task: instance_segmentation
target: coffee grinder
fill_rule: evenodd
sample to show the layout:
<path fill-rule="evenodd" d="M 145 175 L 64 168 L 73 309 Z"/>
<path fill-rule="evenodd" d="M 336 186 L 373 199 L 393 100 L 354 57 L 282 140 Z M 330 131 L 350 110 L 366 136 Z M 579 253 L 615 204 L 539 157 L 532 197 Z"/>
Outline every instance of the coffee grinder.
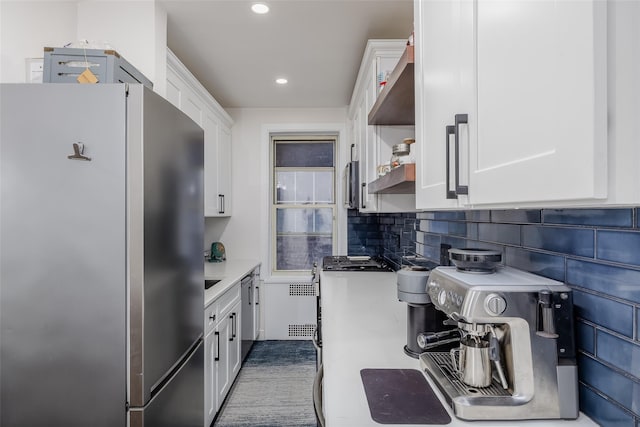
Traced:
<path fill-rule="evenodd" d="M 407 303 L 407 344 L 403 347 L 406 354 L 417 359 L 423 351 L 446 351 L 458 345 L 460 337 L 457 327 L 453 325 L 444 325 L 447 318 L 446 314 L 435 308 L 427 291 L 427 281 L 429 277 L 429 270 L 424 267 L 417 266 L 405 267 L 397 272 L 398 299 Z"/>

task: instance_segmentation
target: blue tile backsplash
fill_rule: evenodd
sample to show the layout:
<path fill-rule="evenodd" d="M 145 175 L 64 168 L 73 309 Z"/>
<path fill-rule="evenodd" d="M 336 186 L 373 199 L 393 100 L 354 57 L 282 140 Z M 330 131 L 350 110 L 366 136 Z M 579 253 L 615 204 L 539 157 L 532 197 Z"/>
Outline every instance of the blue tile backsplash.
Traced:
<path fill-rule="evenodd" d="M 639 221 L 640 207 L 631 208 L 583 209 L 527 209 L 427 212 L 392 214 L 360 214 L 354 210 L 349 210 L 349 255 L 365 254 L 385 256 L 397 269 L 406 264 L 420 264 L 434 266 L 440 263 L 440 244 L 447 244 L 453 247 L 475 247 L 502 250 L 504 264 L 567 283 L 574 290 L 581 410 L 602 426 L 640 427 L 640 226 Z"/>
<path fill-rule="evenodd" d="M 629 232 L 606 230 L 598 230 L 597 235 L 598 242 L 597 249 L 597 254 L 598 258 L 615 262 L 621 262 L 627 264 L 633 264 L 640 267 L 640 251 L 637 249 L 640 248 L 640 232 Z"/>

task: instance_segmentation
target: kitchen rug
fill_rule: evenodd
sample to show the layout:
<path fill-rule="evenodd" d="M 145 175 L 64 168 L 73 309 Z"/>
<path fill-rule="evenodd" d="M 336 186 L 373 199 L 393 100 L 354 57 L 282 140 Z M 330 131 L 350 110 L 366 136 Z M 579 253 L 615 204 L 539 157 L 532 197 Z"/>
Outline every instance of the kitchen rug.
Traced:
<path fill-rule="evenodd" d="M 432 424 L 436 425 L 449 424 L 452 420 L 431 388 L 421 371 L 411 369 L 362 369 L 360 372 L 372 419 L 381 424 Z"/>
<path fill-rule="evenodd" d="M 277 427 L 284 426 L 307 427 L 316 427 L 316 421 L 312 395 L 313 382 L 316 371 L 316 352 L 311 341 L 295 340 L 256 341 L 245 361 L 231 390 L 213 424 L 214 427 Z"/>

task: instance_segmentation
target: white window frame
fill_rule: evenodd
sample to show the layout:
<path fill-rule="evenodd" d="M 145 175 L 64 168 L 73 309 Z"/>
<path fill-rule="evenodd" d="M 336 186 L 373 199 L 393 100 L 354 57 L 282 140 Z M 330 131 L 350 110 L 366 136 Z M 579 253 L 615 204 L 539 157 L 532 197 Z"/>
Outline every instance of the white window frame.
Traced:
<path fill-rule="evenodd" d="M 276 216 L 277 209 L 332 208 L 332 253 L 336 253 L 338 245 L 338 219 L 337 215 L 339 203 L 338 169 L 339 151 L 339 135 L 335 132 L 304 133 L 306 132 L 280 133 L 275 132 L 269 134 L 269 164 L 270 176 L 269 185 L 270 225 L 269 229 L 270 253 L 270 270 L 272 276 L 299 276 L 308 274 L 311 270 L 277 270 L 277 235 Z M 303 169 L 309 171 L 323 171 L 332 170 L 333 204 L 315 204 L 311 205 L 297 204 L 277 204 L 275 193 L 275 177 L 277 171 L 293 171 Z M 287 167 L 275 168 L 275 144 L 282 141 L 300 142 L 329 141 L 333 142 L 333 167 L 301 168 L 293 168 Z"/>

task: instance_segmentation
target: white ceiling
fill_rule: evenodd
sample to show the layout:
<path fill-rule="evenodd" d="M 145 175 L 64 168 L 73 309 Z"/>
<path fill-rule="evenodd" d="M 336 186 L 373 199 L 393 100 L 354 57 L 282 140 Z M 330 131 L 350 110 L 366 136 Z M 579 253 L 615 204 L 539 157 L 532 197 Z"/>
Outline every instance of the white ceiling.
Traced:
<path fill-rule="evenodd" d="M 255 1 L 237 0 L 161 0 L 168 14 L 168 46 L 223 107 L 340 107 L 348 105 L 367 40 L 391 38 L 406 39 L 413 29 L 413 0 L 264 0 L 272 8 L 267 15 L 255 15 L 249 8 Z M 282 87 L 274 82 L 277 77 L 286 77 L 290 82 Z"/>

